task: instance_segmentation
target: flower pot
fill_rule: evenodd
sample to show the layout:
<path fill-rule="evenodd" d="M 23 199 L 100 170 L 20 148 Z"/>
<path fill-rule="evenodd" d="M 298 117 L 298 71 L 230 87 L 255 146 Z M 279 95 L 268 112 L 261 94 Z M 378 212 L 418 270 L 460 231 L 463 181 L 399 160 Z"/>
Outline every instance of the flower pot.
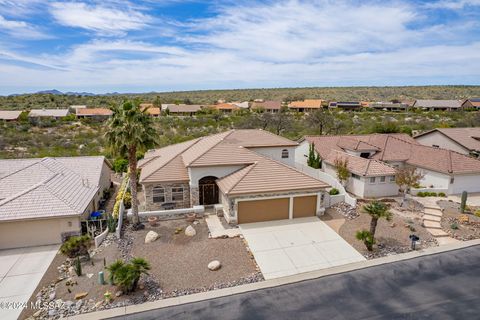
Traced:
<path fill-rule="evenodd" d="M 194 213 L 189 213 L 187 214 L 186 215 L 186 219 L 188 222 L 192 222 L 195 221 L 196 217 L 196 214 Z"/>
<path fill-rule="evenodd" d="M 151 226 L 155 226 L 157 223 L 158 219 L 159 218 L 155 216 L 152 216 L 148 217 L 148 222 L 150 225 Z"/>

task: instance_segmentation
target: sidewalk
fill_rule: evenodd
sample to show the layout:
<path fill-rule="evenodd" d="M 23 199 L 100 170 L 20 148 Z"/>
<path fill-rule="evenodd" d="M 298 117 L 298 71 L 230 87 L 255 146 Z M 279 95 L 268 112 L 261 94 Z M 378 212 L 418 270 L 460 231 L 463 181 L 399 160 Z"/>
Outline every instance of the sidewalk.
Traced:
<path fill-rule="evenodd" d="M 210 235 L 211 238 L 236 237 L 242 234 L 240 228 L 233 228 L 225 229 L 218 216 L 214 214 L 210 214 L 205 216 L 205 220 L 209 229 Z"/>

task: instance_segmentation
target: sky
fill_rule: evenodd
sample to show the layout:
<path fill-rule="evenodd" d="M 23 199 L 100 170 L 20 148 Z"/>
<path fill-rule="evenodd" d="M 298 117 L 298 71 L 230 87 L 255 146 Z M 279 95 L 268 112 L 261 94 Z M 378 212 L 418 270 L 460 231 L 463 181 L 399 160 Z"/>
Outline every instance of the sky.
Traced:
<path fill-rule="evenodd" d="M 480 84 L 480 0 L 393 1 L 319 0 L 237 1 L 167 0 L 106 0 L 98 1 L 0 0 L 0 94 L 26 93 L 49 89 L 92 93 L 170 91 L 216 89 L 324 86 L 368 86 Z"/>

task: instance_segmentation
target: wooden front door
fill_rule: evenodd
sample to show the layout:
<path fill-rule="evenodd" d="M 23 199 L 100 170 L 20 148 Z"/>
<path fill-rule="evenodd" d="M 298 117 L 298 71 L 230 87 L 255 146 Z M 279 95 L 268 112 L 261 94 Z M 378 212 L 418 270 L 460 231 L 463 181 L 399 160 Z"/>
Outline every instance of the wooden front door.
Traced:
<path fill-rule="evenodd" d="M 205 177 L 199 180 L 199 201 L 201 205 L 211 205 L 219 203 L 219 192 L 218 187 L 214 181 L 218 178 L 209 176 L 210 177 Z"/>

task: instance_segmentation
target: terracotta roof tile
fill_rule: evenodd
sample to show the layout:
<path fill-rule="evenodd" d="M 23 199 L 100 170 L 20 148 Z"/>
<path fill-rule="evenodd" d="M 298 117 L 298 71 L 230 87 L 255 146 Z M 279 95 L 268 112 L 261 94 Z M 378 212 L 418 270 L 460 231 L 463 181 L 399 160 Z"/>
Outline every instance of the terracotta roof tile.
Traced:
<path fill-rule="evenodd" d="M 112 110 L 105 108 L 78 108 L 80 109 L 76 109 L 76 115 L 85 116 L 94 116 L 99 115 L 106 116 L 110 116 L 113 114 Z"/>
<path fill-rule="evenodd" d="M 318 109 L 322 108 L 322 101 L 324 100 L 318 99 L 306 99 L 302 101 L 293 101 L 290 103 L 288 105 L 289 108 L 294 108 L 292 109 L 301 108 Z"/>

